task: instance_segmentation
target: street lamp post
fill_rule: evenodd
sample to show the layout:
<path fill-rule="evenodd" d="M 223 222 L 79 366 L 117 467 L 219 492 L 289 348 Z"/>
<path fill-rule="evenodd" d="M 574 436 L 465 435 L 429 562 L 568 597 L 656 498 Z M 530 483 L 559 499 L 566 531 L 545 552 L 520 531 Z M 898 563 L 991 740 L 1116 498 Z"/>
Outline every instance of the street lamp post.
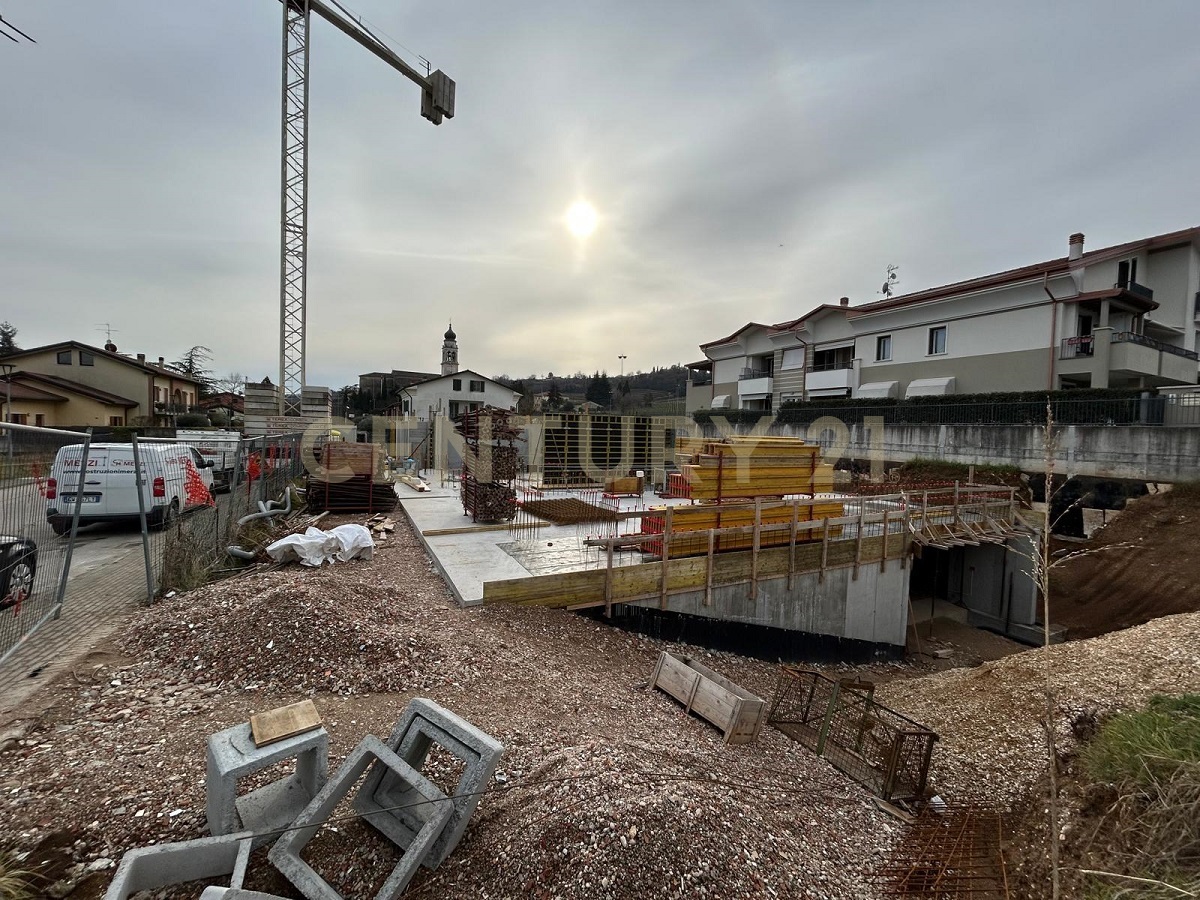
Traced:
<path fill-rule="evenodd" d="M 623 377 L 623 372 L 624 362 L 627 357 L 628 356 L 623 354 L 618 357 L 620 361 L 620 367 L 621 377 Z"/>

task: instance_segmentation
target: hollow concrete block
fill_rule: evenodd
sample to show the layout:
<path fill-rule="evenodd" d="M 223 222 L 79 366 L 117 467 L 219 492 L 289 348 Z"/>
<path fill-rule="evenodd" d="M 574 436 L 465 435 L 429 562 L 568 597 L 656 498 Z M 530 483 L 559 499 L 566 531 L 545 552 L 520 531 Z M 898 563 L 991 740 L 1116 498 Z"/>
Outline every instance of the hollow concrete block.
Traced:
<path fill-rule="evenodd" d="M 261 747 L 255 746 L 249 724 L 243 723 L 210 736 L 207 743 L 206 812 L 210 832 L 217 836 L 240 830 L 255 831 L 254 847 L 274 841 L 276 832 L 287 827 L 317 794 L 326 781 L 328 762 L 328 734 L 323 727 Z M 240 779 L 289 758 L 296 758 L 296 771 L 290 776 L 274 781 L 242 797 L 237 796 L 237 786 Z"/>
<path fill-rule="evenodd" d="M 503 745 L 471 723 L 427 698 L 414 698 L 405 710 L 388 740 L 388 747 L 414 769 L 420 772 L 435 742 L 464 763 L 464 770 L 451 795 L 453 810 L 446 826 L 424 858 L 423 865 L 435 869 L 457 845 L 504 751 Z M 380 765 L 373 765 L 354 801 L 354 807 L 375 827 L 401 847 L 408 847 L 421 825 L 409 806 L 416 799 L 413 790 Z"/>
<path fill-rule="evenodd" d="M 393 900 L 401 894 L 450 818 L 454 809 L 448 797 L 393 752 L 377 737 L 367 736 L 351 753 L 340 768 L 271 848 L 267 858 L 308 900 L 342 900 L 341 895 L 301 858 L 302 851 L 370 766 L 377 765 L 396 777 L 402 790 L 411 790 L 415 805 L 411 811 L 414 819 L 421 823 L 412 840 L 403 847 L 401 859 L 375 896 L 375 900 Z"/>
<path fill-rule="evenodd" d="M 242 832 L 187 841 L 149 846 L 128 851 L 123 857 L 105 895 L 105 900 L 125 900 L 133 894 L 197 880 L 229 875 L 231 887 L 240 889 L 251 850 L 252 833 Z"/>

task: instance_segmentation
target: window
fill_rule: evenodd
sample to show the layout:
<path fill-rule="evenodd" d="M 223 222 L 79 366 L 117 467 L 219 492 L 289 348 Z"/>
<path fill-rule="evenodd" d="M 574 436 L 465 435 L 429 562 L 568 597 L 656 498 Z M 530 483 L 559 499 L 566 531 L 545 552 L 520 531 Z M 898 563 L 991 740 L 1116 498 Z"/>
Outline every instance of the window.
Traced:
<path fill-rule="evenodd" d="M 891 360 L 892 356 L 891 335 L 882 335 L 877 337 L 876 346 L 876 361 L 882 361 Z"/>
<path fill-rule="evenodd" d="M 22 425 L 26 425 L 28 417 L 27 414 L 20 413 L 11 413 L 9 419 L 10 423 Z"/>
<path fill-rule="evenodd" d="M 119 416 L 110 416 L 108 424 L 111 426 L 121 426 L 125 423 L 123 417 Z"/>
<path fill-rule="evenodd" d="M 86 351 L 79 351 L 79 366 L 94 366 L 94 354 Z"/>
<path fill-rule="evenodd" d="M 938 326 L 929 329 L 928 355 L 937 355 L 946 353 L 947 339 L 947 326 Z"/>
<path fill-rule="evenodd" d="M 452 390 L 457 392 L 462 390 L 462 379 L 458 378 L 452 379 Z"/>
<path fill-rule="evenodd" d="M 1137 259 L 1135 258 L 1129 260 L 1118 262 L 1118 273 L 1117 286 L 1123 288 L 1127 288 L 1130 283 L 1136 282 L 1137 274 Z"/>
<path fill-rule="evenodd" d="M 45 425 L 45 414 L 35 414 L 35 426 L 41 427 Z"/>
<path fill-rule="evenodd" d="M 58 365 L 72 365 L 72 354 L 70 350 L 66 350 L 57 352 L 56 361 Z"/>
<path fill-rule="evenodd" d="M 154 390 L 154 402 L 161 402 L 161 388 L 155 385 Z"/>
<path fill-rule="evenodd" d="M 484 392 L 484 380 L 470 380 L 470 392 Z"/>

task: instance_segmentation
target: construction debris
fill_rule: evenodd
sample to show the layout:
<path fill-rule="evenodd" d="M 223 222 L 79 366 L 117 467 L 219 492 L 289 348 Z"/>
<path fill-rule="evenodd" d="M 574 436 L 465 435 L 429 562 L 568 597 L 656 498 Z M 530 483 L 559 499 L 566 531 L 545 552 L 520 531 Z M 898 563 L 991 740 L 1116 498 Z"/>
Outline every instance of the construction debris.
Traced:
<path fill-rule="evenodd" d="M 357 558 L 370 559 L 375 547 L 370 531 L 362 525 L 344 524 L 327 531 L 312 527 L 307 528 L 303 534 L 292 534 L 278 540 L 266 547 L 266 554 L 276 562 L 298 562 L 304 566 L 318 567 L 327 562 L 346 561 Z"/>
<path fill-rule="evenodd" d="M 340 900 L 341 896 L 300 854 L 330 819 L 339 805 L 358 785 L 353 808 L 401 849 L 402 857 L 375 896 L 376 900 L 393 900 L 403 892 L 420 865 L 435 869 L 457 845 L 505 750 L 493 737 L 430 700 L 417 698 L 411 702 L 386 743 L 368 734 L 330 779 L 328 775 L 328 733 L 320 726 L 261 745 L 252 736 L 253 725 L 244 723 L 210 736 L 207 743 L 207 820 L 214 837 L 129 851 L 123 858 L 105 900 L 124 900 L 135 892 L 230 874 L 232 890 L 241 889 L 252 847 L 274 844 L 267 857 L 309 900 Z M 465 768 L 448 795 L 421 774 L 434 743 L 458 756 Z M 237 784 L 289 759 L 294 759 L 296 772 L 239 797 Z"/>

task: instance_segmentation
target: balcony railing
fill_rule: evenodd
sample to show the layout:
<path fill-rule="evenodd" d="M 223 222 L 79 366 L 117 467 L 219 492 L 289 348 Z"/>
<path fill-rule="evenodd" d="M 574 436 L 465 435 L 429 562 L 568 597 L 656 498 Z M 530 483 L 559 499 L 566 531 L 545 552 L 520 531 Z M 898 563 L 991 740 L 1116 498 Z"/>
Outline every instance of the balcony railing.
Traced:
<path fill-rule="evenodd" d="M 773 373 L 771 369 L 762 369 L 742 368 L 739 375 L 739 380 L 745 380 L 759 378 L 771 378 Z"/>
<path fill-rule="evenodd" d="M 1168 353 L 1192 360 L 1200 360 L 1200 354 L 1177 346 L 1172 345 L 1132 332 L 1117 332 L 1112 335 L 1112 343 L 1133 343 L 1152 348 L 1161 352 Z"/>
<path fill-rule="evenodd" d="M 161 415 L 179 415 L 191 413 L 196 413 L 205 414 L 209 411 L 198 405 L 177 404 L 158 402 L 153 405 L 155 413 Z"/>
<path fill-rule="evenodd" d="M 816 361 L 805 368 L 807 372 L 812 372 L 833 371 L 853 368 L 853 359 L 834 359 L 836 360 Z"/>
<path fill-rule="evenodd" d="M 1082 357 L 1092 357 L 1094 353 L 1094 336 L 1088 335 L 1063 339 L 1061 346 L 1060 359 L 1072 359 Z"/>
<path fill-rule="evenodd" d="M 1153 300 L 1154 293 L 1152 289 L 1135 281 L 1128 281 L 1124 283 L 1118 282 L 1114 284 L 1114 288 L 1122 289 L 1137 296 L 1147 300 Z"/>

